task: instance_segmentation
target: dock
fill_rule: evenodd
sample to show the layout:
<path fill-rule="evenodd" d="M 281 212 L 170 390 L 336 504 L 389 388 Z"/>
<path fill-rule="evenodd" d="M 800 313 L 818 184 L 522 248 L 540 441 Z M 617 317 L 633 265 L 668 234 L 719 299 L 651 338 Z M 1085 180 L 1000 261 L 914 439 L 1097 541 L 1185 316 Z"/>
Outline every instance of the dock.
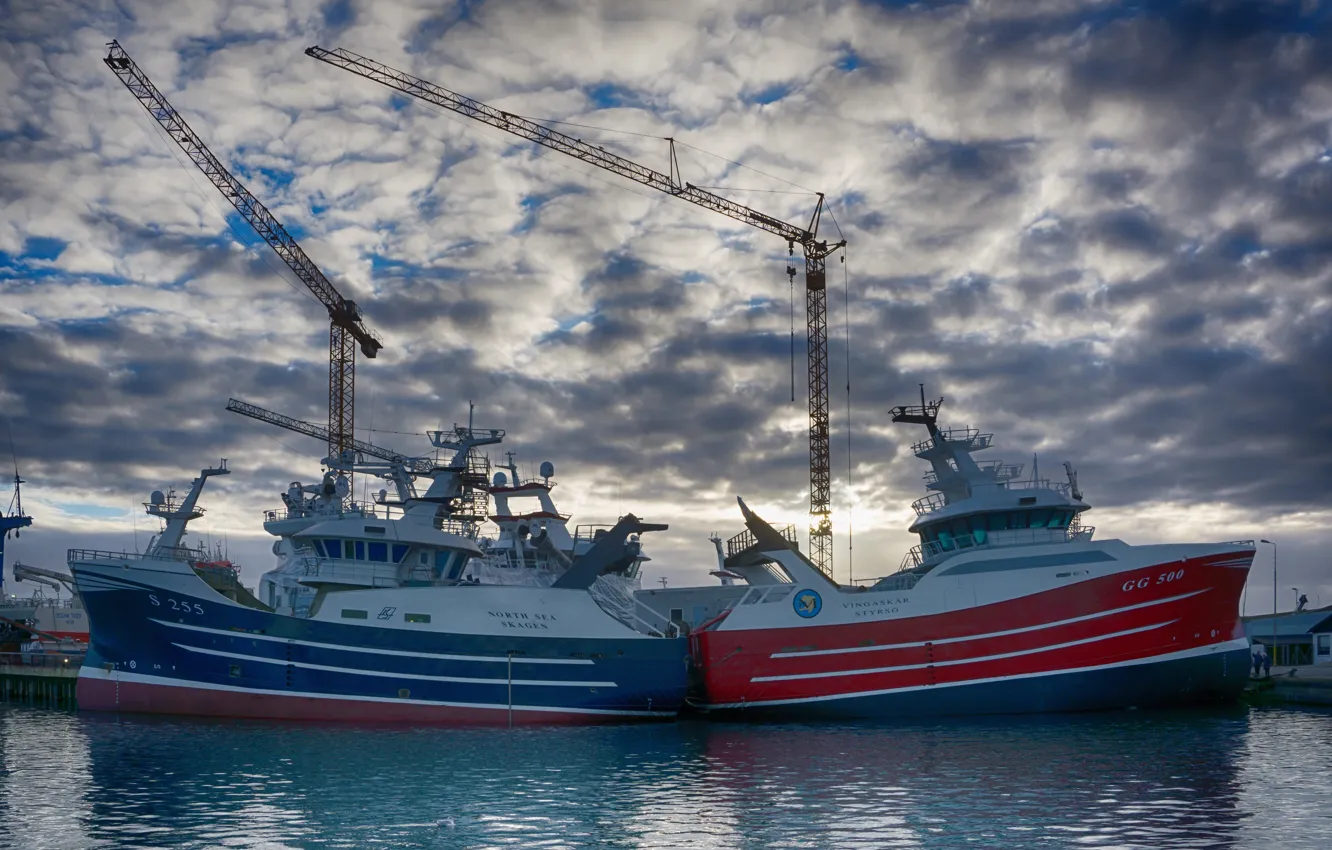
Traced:
<path fill-rule="evenodd" d="M 75 689 L 79 670 L 83 660 L 83 654 L 22 652 L 18 653 L 0 653 L 0 702 L 16 703 L 54 708 L 76 709 Z"/>
<path fill-rule="evenodd" d="M 1252 679 L 1245 693 L 1246 698 L 1252 703 L 1332 706 L 1332 664 L 1273 667 L 1270 676 Z"/>

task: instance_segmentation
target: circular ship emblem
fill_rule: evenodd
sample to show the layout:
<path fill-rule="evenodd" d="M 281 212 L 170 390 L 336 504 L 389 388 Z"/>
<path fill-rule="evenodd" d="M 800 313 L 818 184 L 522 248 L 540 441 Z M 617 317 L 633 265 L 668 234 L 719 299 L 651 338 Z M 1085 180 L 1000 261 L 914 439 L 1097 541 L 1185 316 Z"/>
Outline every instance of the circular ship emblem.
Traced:
<path fill-rule="evenodd" d="M 806 589 L 800 591 L 794 596 L 793 605 L 795 611 L 801 618 L 813 618 L 821 611 L 822 603 L 820 595 L 812 589 Z"/>

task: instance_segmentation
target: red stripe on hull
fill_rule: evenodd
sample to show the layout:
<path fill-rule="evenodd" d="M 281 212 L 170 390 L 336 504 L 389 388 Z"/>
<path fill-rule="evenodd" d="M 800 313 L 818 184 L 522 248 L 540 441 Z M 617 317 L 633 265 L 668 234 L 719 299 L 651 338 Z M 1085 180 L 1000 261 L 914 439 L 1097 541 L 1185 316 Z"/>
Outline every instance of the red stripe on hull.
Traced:
<path fill-rule="evenodd" d="M 714 705 L 800 699 L 1027 675 L 1145 659 L 1243 637 L 1237 607 L 1248 569 L 1213 564 L 1236 560 L 1237 552 L 1120 573 L 995 604 L 918 617 L 874 620 L 849 624 L 752 630 L 719 630 L 696 633 L 692 646 L 703 675 L 707 703 Z M 855 593 L 827 599 L 825 605 L 867 598 Z M 840 649 L 856 651 L 818 655 L 805 653 Z M 877 649 L 899 644 L 919 645 Z"/>
<path fill-rule="evenodd" d="M 384 701 L 369 701 L 230 691 L 80 677 L 75 691 L 79 710 L 257 719 L 382 723 L 412 723 L 469 726 L 506 726 L 510 723 L 508 710 Z M 589 725 L 640 720 L 670 719 L 621 715 L 550 711 L 533 711 L 514 708 L 511 721 L 515 725 Z"/>

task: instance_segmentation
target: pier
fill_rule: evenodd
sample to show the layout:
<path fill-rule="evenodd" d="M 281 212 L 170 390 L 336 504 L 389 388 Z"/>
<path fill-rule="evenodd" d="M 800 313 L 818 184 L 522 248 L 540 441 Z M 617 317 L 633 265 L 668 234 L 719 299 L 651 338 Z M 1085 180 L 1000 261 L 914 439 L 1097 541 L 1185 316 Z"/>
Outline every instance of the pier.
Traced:
<path fill-rule="evenodd" d="M 1270 677 L 1252 679 L 1245 693 L 1246 698 L 1251 702 L 1267 704 L 1279 703 L 1295 705 L 1332 706 L 1332 665 L 1316 665 L 1286 666 L 1272 668 Z"/>
<path fill-rule="evenodd" d="M 0 653 L 0 701 L 55 708 L 76 709 L 75 690 L 79 669 L 83 660 L 83 654 L 43 653 Z"/>

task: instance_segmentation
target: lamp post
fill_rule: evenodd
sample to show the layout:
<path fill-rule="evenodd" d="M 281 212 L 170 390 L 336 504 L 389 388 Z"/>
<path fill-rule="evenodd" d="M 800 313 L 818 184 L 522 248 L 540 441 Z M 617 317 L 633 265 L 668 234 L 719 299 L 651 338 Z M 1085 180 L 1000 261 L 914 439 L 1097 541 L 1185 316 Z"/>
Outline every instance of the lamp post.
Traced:
<path fill-rule="evenodd" d="M 1277 619 L 1277 572 L 1276 543 L 1269 540 L 1263 539 L 1259 541 L 1265 543 L 1273 547 L 1273 587 L 1274 591 L 1273 614 L 1272 637 L 1272 646 L 1271 648 L 1273 663 L 1276 659 Z"/>

